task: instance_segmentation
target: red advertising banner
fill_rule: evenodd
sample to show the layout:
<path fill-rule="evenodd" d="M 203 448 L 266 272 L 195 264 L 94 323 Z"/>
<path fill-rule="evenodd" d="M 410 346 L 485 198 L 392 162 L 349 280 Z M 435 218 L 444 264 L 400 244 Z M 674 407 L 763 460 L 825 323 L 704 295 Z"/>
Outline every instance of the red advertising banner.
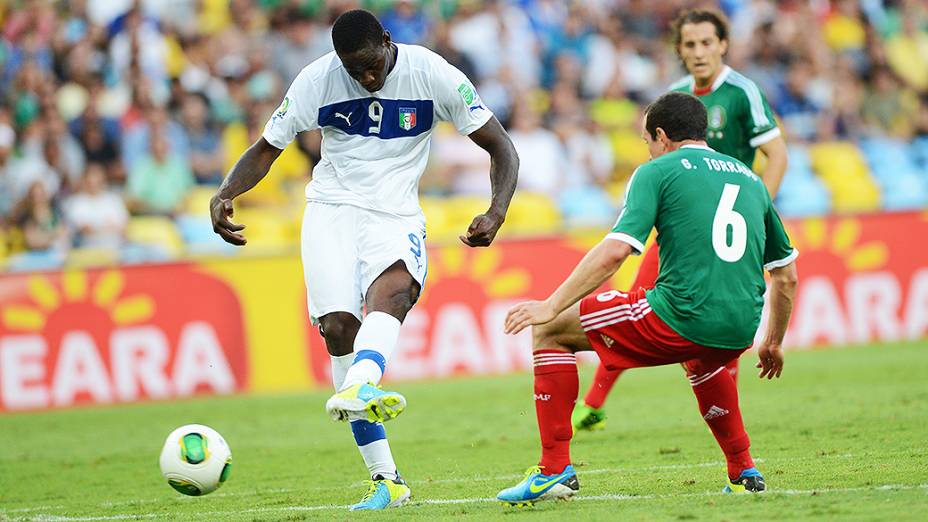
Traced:
<path fill-rule="evenodd" d="M 785 345 L 792 348 L 916 339 L 928 336 L 928 243 L 928 213 L 896 213 L 873 215 L 792 220 L 786 223 L 790 236 L 800 253 L 797 261 L 801 279 Z M 402 327 L 399 345 L 386 376 L 394 380 L 438 378 L 450 375 L 498 373 L 530 368 L 531 341 L 527 331 L 516 337 L 503 335 L 502 326 L 507 309 L 518 300 L 546 297 L 569 273 L 591 245 L 580 246 L 561 239 L 501 243 L 485 250 L 468 250 L 457 246 L 430 250 L 430 270 L 423 299 L 417 304 Z M 318 334 L 309 335 L 313 373 L 320 383 L 329 383 L 328 358 Z M 757 335 L 762 337 L 766 324 L 766 309 Z M 625 289 L 620 281 L 614 280 L 614 288 Z"/>
<path fill-rule="evenodd" d="M 299 258 L 289 257 L 238 259 L 50 273 L 0 275 L 0 411 L 39 409 L 94 403 L 109 403 L 250 390 L 271 391 L 329 385 L 329 359 L 322 339 L 308 321 Z M 505 336 L 501 329 L 507 309 L 517 301 L 549 295 L 601 235 L 578 239 L 560 238 L 500 242 L 487 249 L 471 249 L 460 245 L 430 246 L 428 279 L 421 299 L 403 324 L 399 345 L 386 374 L 390 380 L 441 378 L 446 376 L 503 373 L 530 368 L 531 335 Z M 789 233 L 799 251 L 800 283 L 786 343 L 793 348 L 925 338 L 928 331 L 928 212 L 873 215 L 787 221 Z M 627 288 L 639 260 L 633 259 L 610 284 L 617 289 Z"/>
<path fill-rule="evenodd" d="M 106 403 L 179 397 L 202 393 L 225 393 L 245 389 L 248 383 L 248 360 L 242 329 L 243 322 L 237 297 L 223 281 L 196 272 L 191 264 L 24 275 L 6 275 L 0 278 L 0 404 L 3 410 L 37 409 L 87 403 Z"/>

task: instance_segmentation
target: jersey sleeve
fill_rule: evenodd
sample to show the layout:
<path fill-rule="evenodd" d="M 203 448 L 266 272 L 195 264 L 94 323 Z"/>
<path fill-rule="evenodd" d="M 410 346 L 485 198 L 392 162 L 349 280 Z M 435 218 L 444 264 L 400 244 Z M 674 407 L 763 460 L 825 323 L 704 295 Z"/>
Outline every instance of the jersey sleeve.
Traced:
<path fill-rule="evenodd" d="M 625 204 L 612 231 L 607 235 L 607 239 L 612 239 L 622 241 L 632 246 L 638 255 L 644 251 L 644 244 L 655 224 L 659 204 L 661 176 L 659 168 L 653 165 L 646 164 L 639 167 L 633 174 L 626 189 Z"/>
<path fill-rule="evenodd" d="M 744 92 L 746 108 L 743 112 L 745 120 L 744 127 L 748 132 L 750 146 L 755 149 L 781 135 L 781 131 L 778 126 L 772 110 L 763 92 L 752 81 L 745 79 L 741 87 Z"/>
<path fill-rule="evenodd" d="M 788 265 L 798 257 L 798 251 L 791 244 L 781 220 L 774 208 L 772 204 L 769 204 L 765 216 L 765 222 L 766 236 L 764 254 L 764 270 L 770 270 Z"/>
<path fill-rule="evenodd" d="M 432 71 L 432 81 L 436 115 L 439 120 L 452 122 L 459 133 L 463 135 L 468 135 L 481 127 L 494 115 L 484 104 L 470 80 L 459 70 L 440 57 L 436 56 Z"/>
<path fill-rule="evenodd" d="M 293 140 L 298 133 L 318 128 L 317 118 L 318 112 L 318 97 L 308 69 L 304 69 L 293 81 L 280 105 L 276 108 L 266 125 L 262 137 L 275 147 L 282 150 Z"/>

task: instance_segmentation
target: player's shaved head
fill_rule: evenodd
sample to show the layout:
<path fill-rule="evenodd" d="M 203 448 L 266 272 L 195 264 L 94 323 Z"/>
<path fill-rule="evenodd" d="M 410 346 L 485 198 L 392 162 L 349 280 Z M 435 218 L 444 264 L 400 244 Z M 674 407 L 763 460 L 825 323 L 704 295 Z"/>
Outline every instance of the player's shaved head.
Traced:
<path fill-rule="evenodd" d="M 332 32 L 332 37 L 335 50 L 347 73 L 370 92 L 375 92 L 382 88 L 389 72 L 395 62 L 395 51 L 389 34 L 373 14 L 364 10 L 352 10 L 344 13 L 336 19 Z"/>
<path fill-rule="evenodd" d="M 690 94 L 681 92 L 671 92 L 663 95 L 647 107 L 645 114 L 645 128 L 652 139 L 657 139 L 657 129 L 661 127 L 669 140 L 673 142 L 681 142 L 687 140 L 704 141 L 706 136 L 708 122 L 707 111 L 703 103 L 696 97 Z"/>
<path fill-rule="evenodd" d="M 339 55 L 347 55 L 366 48 L 377 47 L 383 44 L 385 31 L 378 19 L 371 12 L 359 9 L 345 12 L 336 19 L 332 29 L 332 37 L 334 48 Z"/>

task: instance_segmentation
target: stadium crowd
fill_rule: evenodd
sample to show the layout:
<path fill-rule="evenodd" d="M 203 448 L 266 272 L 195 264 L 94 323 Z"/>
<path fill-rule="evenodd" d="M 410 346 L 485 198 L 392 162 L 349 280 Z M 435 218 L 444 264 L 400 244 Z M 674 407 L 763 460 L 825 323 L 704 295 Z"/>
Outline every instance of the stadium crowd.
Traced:
<path fill-rule="evenodd" d="M 566 226 L 611 224 L 631 170 L 649 158 L 638 129 L 641 110 L 684 73 L 669 41 L 669 23 L 680 10 L 696 2 L 628 0 L 344 0 L 13 0 L 0 3 L 0 261 L 7 270 L 34 270 L 72 264 L 143 261 L 204 252 L 230 252 L 211 232 L 206 202 L 235 160 L 259 135 L 290 82 L 303 66 L 333 49 L 328 29 L 338 13 L 361 6 L 377 13 L 396 42 L 424 45 L 438 52 L 474 80 L 482 98 L 509 130 L 521 158 L 520 187 L 512 211 L 517 231 L 552 234 Z M 732 40 L 726 62 L 759 84 L 778 116 L 790 149 L 790 166 L 777 202 L 784 216 L 921 208 L 928 206 L 928 5 L 918 0 L 724 0 L 717 4 L 730 17 Z M 440 128 L 432 140 L 432 159 L 421 186 L 432 237 L 456 236 L 471 218 L 454 218 L 455 207 L 484 204 L 489 191 L 487 154 L 449 128 Z M 293 243 L 298 234 L 304 187 L 319 153 L 319 133 L 306 133 L 279 158 L 265 181 L 238 201 L 236 218 L 249 225 L 248 235 L 269 248 Z"/>

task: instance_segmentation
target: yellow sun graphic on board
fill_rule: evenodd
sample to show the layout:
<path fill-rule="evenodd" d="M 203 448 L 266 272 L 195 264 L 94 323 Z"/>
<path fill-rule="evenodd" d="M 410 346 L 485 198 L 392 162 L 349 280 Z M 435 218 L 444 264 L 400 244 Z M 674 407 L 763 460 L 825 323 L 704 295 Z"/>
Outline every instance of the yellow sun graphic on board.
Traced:
<path fill-rule="evenodd" d="M 610 288 L 622 290 L 630 289 L 644 257 L 644 252 L 640 255 L 633 255 L 628 257 L 617 272 L 612 277 L 607 284 Z M 584 254 L 602 241 L 606 234 L 602 229 L 584 230 L 569 234 L 567 244 L 571 247 L 576 249 Z M 653 229 L 645 243 L 645 250 L 652 248 L 656 240 L 656 233 Z"/>
<path fill-rule="evenodd" d="M 28 276 L 27 292 L 33 303 L 4 305 L 0 311 L 0 320 L 6 329 L 16 331 L 36 332 L 43 329 L 50 314 L 66 303 L 88 303 L 106 311 L 113 322 L 118 325 L 135 324 L 149 319 L 154 315 L 155 305 L 153 299 L 146 295 L 122 296 L 125 280 L 122 273 L 112 270 L 103 273 L 90 287 L 87 273 L 82 271 L 66 271 L 61 274 L 61 290 L 57 289 L 50 277 L 39 275 Z"/>
<path fill-rule="evenodd" d="M 811 218 L 800 221 L 795 227 L 787 226 L 787 231 L 791 240 L 801 255 L 804 250 L 813 251 L 827 251 L 842 259 L 847 269 L 852 272 L 857 272 L 878 269 L 886 266 L 889 256 L 888 246 L 883 241 L 875 240 L 861 243 L 862 226 L 860 220 L 853 218 L 842 219 L 831 225 L 825 220 L 821 218 Z"/>
<path fill-rule="evenodd" d="M 428 279 L 433 283 L 443 278 L 464 277 L 480 284 L 491 298 L 507 298 L 525 295 L 531 287 L 531 276 L 528 270 L 520 267 L 501 270 L 502 256 L 500 249 L 483 249 L 467 251 L 456 246 L 450 246 L 435 249 L 429 258 Z M 426 283 L 426 292 L 430 285 Z"/>

